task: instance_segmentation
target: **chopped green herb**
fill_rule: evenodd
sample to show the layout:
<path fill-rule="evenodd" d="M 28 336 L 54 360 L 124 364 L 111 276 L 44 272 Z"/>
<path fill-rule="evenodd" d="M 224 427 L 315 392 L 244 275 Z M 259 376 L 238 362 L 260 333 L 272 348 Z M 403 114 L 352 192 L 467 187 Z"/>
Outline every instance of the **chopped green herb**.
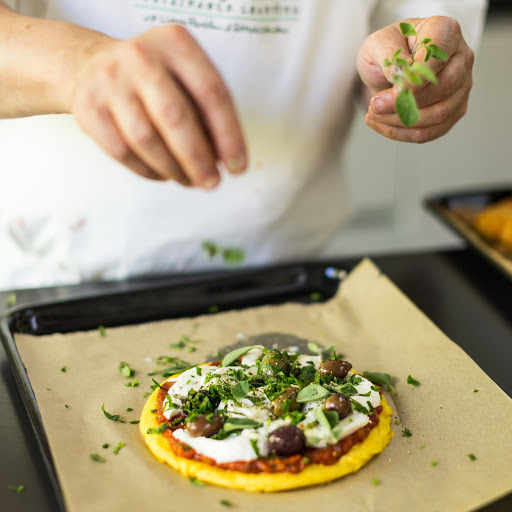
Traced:
<path fill-rule="evenodd" d="M 232 394 L 233 398 L 238 399 L 244 398 L 248 393 L 249 391 L 249 381 L 245 380 L 239 382 L 233 386 L 232 390 Z"/>
<path fill-rule="evenodd" d="M 321 302 L 323 299 L 323 295 L 319 292 L 312 292 L 310 295 L 310 301 L 313 302 Z"/>
<path fill-rule="evenodd" d="M 119 363 L 119 370 L 122 374 L 124 377 L 129 378 L 133 376 L 135 372 L 135 370 L 131 368 L 127 362 L 123 361 Z"/>
<path fill-rule="evenodd" d="M 433 467 L 437 466 L 437 462 L 435 461 L 431 461 L 430 465 Z"/>
<path fill-rule="evenodd" d="M 221 250 L 219 246 L 215 243 L 210 241 L 203 241 L 201 245 L 202 249 L 209 259 L 212 259 L 219 254 Z"/>
<path fill-rule="evenodd" d="M 194 477 L 190 477 L 189 480 L 191 483 L 198 487 L 204 487 L 205 485 L 205 483 Z"/>
<path fill-rule="evenodd" d="M 150 412 L 153 414 L 155 414 L 157 411 L 156 407 L 154 410 L 153 408 Z"/>
<path fill-rule="evenodd" d="M 93 453 L 95 454 L 90 454 L 91 461 L 92 460 L 97 462 L 104 463 L 105 461 L 105 459 L 101 456 L 99 454 Z"/>
<path fill-rule="evenodd" d="M 163 387 L 153 378 L 152 380 L 154 384 L 151 387 L 151 389 L 156 390 L 158 388 L 163 389 L 167 389 Z"/>
<path fill-rule="evenodd" d="M 420 382 L 416 380 L 410 375 L 409 375 L 407 379 L 407 383 L 411 385 L 416 386 L 416 387 L 420 385 Z"/>
<path fill-rule="evenodd" d="M 13 486 L 13 485 L 8 484 L 8 490 L 14 491 L 19 494 L 20 493 L 24 490 L 24 485 Z"/>
<path fill-rule="evenodd" d="M 474 461 L 478 458 L 473 454 L 468 454 L 468 456 L 471 461 Z"/>
<path fill-rule="evenodd" d="M 375 478 L 372 478 L 372 482 L 374 486 L 378 486 L 380 485 L 380 481 Z"/>
<path fill-rule="evenodd" d="M 479 391 L 480 390 L 476 389 L 475 388 L 474 393 L 478 393 Z"/>
<path fill-rule="evenodd" d="M 219 307 L 215 305 L 212 305 L 208 307 L 208 313 L 213 314 L 219 312 Z"/>
<path fill-rule="evenodd" d="M 257 457 L 260 458 L 261 456 L 257 443 L 257 440 L 255 439 L 251 439 L 250 441 L 253 449 Z"/>
<path fill-rule="evenodd" d="M 110 445 L 108 444 L 110 443 L 105 443 L 101 446 L 103 447 L 101 448 L 108 449 Z"/>
<path fill-rule="evenodd" d="M 234 266 L 243 264 L 245 260 L 245 254 L 243 250 L 238 248 L 229 248 L 229 247 L 222 250 L 222 257 L 225 264 L 230 266 Z"/>
<path fill-rule="evenodd" d="M 401 423 L 399 419 L 397 417 L 395 420 L 395 424 L 398 425 L 402 424 Z"/>
<path fill-rule="evenodd" d="M 403 436 L 406 437 L 412 437 L 413 434 L 408 430 L 410 429 L 405 428 L 403 432 Z"/>
<path fill-rule="evenodd" d="M 234 504 L 228 500 L 224 499 L 220 500 L 220 502 L 221 506 L 229 507 L 234 507 Z"/>
<path fill-rule="evenodd" d="M 126 411 L 129 412 L 133 411 L 133 408 L 129 407 L 128 407 Z"/>
<path fill-rule="evenodd" d="M 158 372 L 158 370 L 154 370 L 152 371 L 147 373 L 147 376 L 153 376 L 157 374 Z"/>
<path fill-rule="evenodd" d="M 139 386 L 140 383 L 138 379 L 134 379 L 133 381 L 125 383 L 125 386 L 128 387 L 135 387 Z"/>
<path fill-rule="evenodd" d="M 118 442 L 113 450 L 113 454 L 116 455 L 117 455 L 122 448 L 127 445 L 123 442 Z"/>
<path fill-rule="evenodd" d="M 164 424 L 159 427 L 148 428 L 147 433 L 148 434 L 160 434 L 169 429 L 170 427 L 166 424 Z"/>
<path fill-rule="evenodd" d="M 132 424 L 139 424 L 140 422 L 140 420 L 133 420 L 128 423 Z"/>
<path fill-rule="evenodd" d="M 105 327 L 101 325 L 101 326 L 98 327 L 98 329 L 100 337 L 105 337 L 106 335 L 106 331 Z"/>
<path fill-rule="evenodd" d="M 104 412 L 105 417 L 113 421 L 116 421 L 122 423 L 126 423 L 126 420 L 122 419 L 119 414 L 113 415 L 109 413 L 105 410 L 104 404 L 103 402 L 102 408 L 103 414 Z"/>
<path fill-rule="evenodd" d="M 184 341 L 182 340 L 179 341 L 179 342 L 172 344 L 169 345 L 170 348 L 182 349 L 183 348 L 186 346 Z"/>
<path fill-rule="evenodd" d="M 51 391 L 51 388 L 47 388 L 48 391 Z"/>
<path fill-rule="evenodd" d="M 196 348 L 194 347 L 188 347 L 188 352 L 191 353 L 195 352 L 196 350 Z"/>
<path fill-rule="evenodd" d="M 149 392 L 145 392 L 143 396 L 144 398 L 148 397 L 151 393 Z"/>
<path fill-rule="evenodd" d="M 419 445 L 421 446 L 418 448 L 423 449 L 425 448 L 425 445 Z"/>
<path fill-rule="evenodd" d="M 386 391 L 390 391 L 396 394 L 396 390 L 392 385 L 392 378 L 390 374 L 377 372 L 372 372 L 364 371 L 363 376 L 368 379 L 375 384 L 381 386 L 385 387 Z"/>
<path fill-rule="evenodd" d="M 260 422 L 253 420 L 249 418 L 241 418 L 229 417 L 225 422 L 222 429 L 226 432 L 231 432 L 244 429 L 251 428 L 257 428 L 263 426 Z"/>
<path fill-rule="evenodd" d="M 15 304 L 16 306 L 17 298 L 15 292 L 8 295 L 8 296 L 5 303 L 6 307 L 13 307 Z"/>
<path fill-rule="evenodd" d="M 68 409 L 69 409 L 69 405 L 65 404 L 65 408 Z"/>
<path fill-rule="evenodd" d="M 63 373 L 67 372 L 67 366 L 65 366 L 61 368 L 61 372 L 65 372 Z"/>

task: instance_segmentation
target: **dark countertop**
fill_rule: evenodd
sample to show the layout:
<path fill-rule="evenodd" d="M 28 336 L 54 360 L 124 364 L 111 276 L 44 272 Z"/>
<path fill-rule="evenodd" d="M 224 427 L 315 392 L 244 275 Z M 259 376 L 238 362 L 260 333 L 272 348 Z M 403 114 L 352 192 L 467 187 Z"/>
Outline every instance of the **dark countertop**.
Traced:
<path fill-rule="evenodd" d="M 512 396 L 511 364 L 512 358 L 512 281 L 490 266 L 479 256 L 468 250 L 376 257 L 371 258 L 381 269 L 434 323 L 469 354 L 480 366 L 508 395 Z M 44 512 L 58 510 L 58 502 L 53 494 L 51 483 L 4 348 L 0 344 L 0 509 L 7 512 L 16 511 Z M 158 280 L 132 281 L 116 283 L 88 284 L 79 286 L 17 291 L 17 306 L 31 303 L 66 300 L 99 294 L 121 292 L 173 283 L 173 277 Z M 505 498 L 481 510 L 487 512 L 503 512 L 512 510 L 512 493 Z M 328 261 L 340 268 L 351 268 L 358 260 Z M 4 306 L 8 293 L 0 292 L 0 315 L 6 314 Z M 25 490 L 19 494 L 7 488 L 8 484 L 25 486 Z"/>

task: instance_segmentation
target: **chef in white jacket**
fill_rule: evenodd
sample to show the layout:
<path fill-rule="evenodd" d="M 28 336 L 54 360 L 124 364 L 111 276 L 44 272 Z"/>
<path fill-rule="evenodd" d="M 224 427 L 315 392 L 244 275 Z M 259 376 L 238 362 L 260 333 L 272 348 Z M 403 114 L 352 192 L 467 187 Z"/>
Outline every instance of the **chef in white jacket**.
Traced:
<path fill-rule="evenodd" d="M 206 268 L 210 263 L 200 245 L 206 240 L 244 250 L 248 265 L 317 257 L 346 217 L 348 205 L 338 154 L 351 120 L 355 93 L 368 99 L 367 125 L 384 136 L 398 141 L 424 143 L 444 135 L 465 113 L 472 82 L 473 46 L 479 39 L 485 14 L 486 0 L 211 0 L 88 0 L 0 1 L 0 119 L 0 254 L 0 289 L 42 286 Z M 401 35 L 397 22 L 406 19 L 414 25 L 420 37 L 429 37 L 449 55 L 445 63 L 432 59 L 427 63 L 437 75 L 438 85 L 426 85 L 416 92 L 422 120 L 412 128 L 403 128 L 394 111 L 395 89 L 389 87 L 392 70 L 383 64 L 400 47 L 404 56 L 410 55 L 409 41 Z"/>

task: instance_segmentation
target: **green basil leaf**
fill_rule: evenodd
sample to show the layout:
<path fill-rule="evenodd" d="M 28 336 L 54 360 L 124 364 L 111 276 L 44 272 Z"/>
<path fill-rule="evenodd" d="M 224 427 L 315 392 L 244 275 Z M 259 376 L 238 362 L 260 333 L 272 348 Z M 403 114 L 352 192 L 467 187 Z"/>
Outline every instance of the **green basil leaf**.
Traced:
<path fill-rule="evenodd" d="M 298 395 L 296 400 L 300 403 L 310 402 L 319 400 L 328 396 L 332 393 L 319 384 L 312 383 L 301 390 Z"/>
<path fill-rule="evenodd" d="M 244 398 L 248 393 L 249 391 L 249 381 L 245 380 L 239 382 L 232 387 L 232 394 L 233 398 L 238 399 Z"/>
<path fill-rule="evenodd" d="M 420 75 L 430 82 L 437 84 L 437 79 L 435 74 L 430 67 L 420 62 L 416 62 L 411 66 L 410 71 L 413 73 Z"/>
<path fill-rule="evenodd" d="M 406 37 L 409 36 L 416 36 L 417 34 L 416 30 L 414 28 L 410 23 L 403 22 L 401 23 L 400 24 L 400 28 L 402 35 Z"/>
<path fill-rule="evenodd" d="M 431 56 L 436 59 L 442 61 L 444 61 L 448 59 L 448 57 L 447 53 L 443 51 L 440 47 L 434 44 L 430 44 L 428 47 L 431 51 Z"/>
<path fill-rule="evenodd" d="M 260 347 L 259 345 L 255 345 L 251 346 L 243 347 L 234 350 L 228 353 L 223 359 L 221 365 L 222 367 L 226 367 L 231 365 L 253 348 Z"/>
<path fill-rule="evenodd" d="M 228 418 L 224 424 L 223 428 L 225 432 L 230 432 L 238 430 L 242 430 L 248 428 L 257 428 L 263 425 L 256 421 L 249 418 Z"/>
<path fill-rule="evenodd" d="M 331 430 L 331 426 L 329 421 L 326 416 L 321 406 L 314 408 L 314 415 L 319 424 L 320 425 L 330 431 Z"/>
<path fill-rule="evenodd" d="M 419 121 L 420 117 L 419 111 L 413 94 L 411 90 L 408 88 L 401 91 L 397 96 L 395 103 L 395 108 L 401 122 L 406 127 L 411 127 Z"/>
<path fill-rule="evenodd" d="M 373 383 L 380 386 L 385 387 L 386 391 L 391 391 L 396 394 L 396 391 L 392 385 L 392 377 L 387 373 L 371 372 L 365 371 L 361 374 Z"/>

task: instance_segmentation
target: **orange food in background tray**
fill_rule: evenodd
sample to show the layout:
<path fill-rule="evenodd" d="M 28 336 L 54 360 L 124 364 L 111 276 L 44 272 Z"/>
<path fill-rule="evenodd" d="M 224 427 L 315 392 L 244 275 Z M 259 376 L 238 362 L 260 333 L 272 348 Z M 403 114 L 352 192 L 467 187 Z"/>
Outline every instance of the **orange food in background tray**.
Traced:
<path fill-rule="evenodd" d="M 502 200 L 484 209 L 477 217 L 474 223 L 475 229 L 485 238 L 499 245 L 506 252 L 512 254 L 512 197 Z"/>

